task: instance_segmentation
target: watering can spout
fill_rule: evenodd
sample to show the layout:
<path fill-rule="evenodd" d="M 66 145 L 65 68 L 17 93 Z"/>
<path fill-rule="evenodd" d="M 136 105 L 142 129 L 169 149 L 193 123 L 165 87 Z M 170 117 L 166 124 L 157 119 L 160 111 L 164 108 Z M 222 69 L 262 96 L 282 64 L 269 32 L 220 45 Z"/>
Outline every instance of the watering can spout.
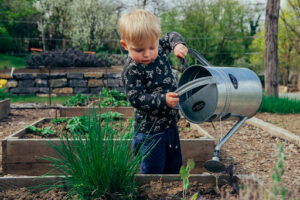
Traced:
<path fill-rule="evenodd" d="M 235 133 L 238 129 L 247 119 L 247 117 L 241 116 L 236 116 L 240 118 L 239 119 L 236 123 L 226 135 L 220 140 L 219 144 L 215 147 L 214 152 L 214 154 L 212 160 L 209 160 L 204 163 L 204 167 L 209 171 L 214 173 L 218 173 L 223 171 L 225 170 L 225 166 L 224 164 L 220 162 L 219 155 L 220 150 L 222 145 Z"/>

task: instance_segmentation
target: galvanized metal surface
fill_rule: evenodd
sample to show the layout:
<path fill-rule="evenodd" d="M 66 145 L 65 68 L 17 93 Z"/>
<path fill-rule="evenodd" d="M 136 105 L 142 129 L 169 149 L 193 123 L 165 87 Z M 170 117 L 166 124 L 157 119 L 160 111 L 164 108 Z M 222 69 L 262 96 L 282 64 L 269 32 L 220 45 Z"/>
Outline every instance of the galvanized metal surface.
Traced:
<path fill-rule="evenodd" d="M 250 118 L 256 114 L 262 102 L 262 88 L 261 83 L 257 75 L 252 71 L 245 68 L 223 67 L 203 67 L 196 65 L 186 68 L 179 81 L 178 87 L 186 93 L 180 96 L 180 102 L 179 104 L 182 112 L 186 119 L 194 123 L 201 123 L 205 121 L 231 119 L 236 118 L 236 116 L 243 116 Z M 197 88 L 191 86 L 189 82 L 193 82 L 196 80 L 206 80 L 207 77 L 215 78 L 217 83 L 212 82 L 208 83 L 204 82 L 203 84 L 199 83 Z M 200 109 L 192 109 L 198 104 L 202 104 Z M 190 90 L 183 90 L 187 85 Z"/>

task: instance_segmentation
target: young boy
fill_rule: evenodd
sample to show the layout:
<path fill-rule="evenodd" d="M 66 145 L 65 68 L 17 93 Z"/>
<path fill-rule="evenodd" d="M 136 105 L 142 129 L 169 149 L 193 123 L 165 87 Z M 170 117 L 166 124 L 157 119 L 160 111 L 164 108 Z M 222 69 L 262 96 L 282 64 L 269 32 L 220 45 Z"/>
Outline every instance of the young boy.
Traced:
<path fill-rule="evenodd" d="M 161 32 L 159 20 L 152 14 L 144 10 L 135 10 L 121 17 L 118 24 L 121 36 L 120 44 L 130 53 L 122 73 L 122 78 L 124 85 L 127 98 L 135 109 L 135 121 L 134 125 L 135 135 L 133 142 L 133 149 L 141 149 L 144 155 L 148 153 L 141 165 L 141 172 L 144 174 L 172 174 L 179 173 L 180 166 L 182 165 L 182 160 L 178 130 L 177 123 L 180 117 L 178 110 L 174 109 L 179 100 L 177 93 L 172 92 L 176 90 L 177 84 L 172 72 L 167 56 L 173 49 L 175 57 L 184 58 L 188 51 L 181 35 L 175 32 L 169 32 L 160 39 L 159 38 Z M 149 153 L 148 150 L 152 143 L 156 144 Z"/>

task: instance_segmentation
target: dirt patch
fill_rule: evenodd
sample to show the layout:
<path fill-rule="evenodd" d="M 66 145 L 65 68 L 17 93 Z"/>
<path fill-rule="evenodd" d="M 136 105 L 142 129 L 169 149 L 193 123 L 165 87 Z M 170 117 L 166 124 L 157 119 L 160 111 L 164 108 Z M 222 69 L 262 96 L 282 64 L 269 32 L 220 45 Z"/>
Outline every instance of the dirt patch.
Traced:
<path fill-rule="evenodd" d="M 285 129 L 296 135 L 300 136 L 300 125 L 299 121 L 300 119 L 300 115 L 298 114 L 282 114 L 264 113 L 258 113 L 255 117 L 269 123 L 273 124 L 277 126 Z"/>
<path fill-rule="evenodd" d="M 159 181 L 152 181 L 148 184 L 145 184 L 138 188 L 137 192 L 138 196 L 137 199 L 142 200 L 178 200 L 182 199 L 183 195 L 183 189 L 182 182 L 180 181 L 165 182 Z M 67 198 L 67 192 L 60 189 L 54 189 L 47 192 L 33 192 L 25 188 L 18 189 L 13 189 L 7 190 L 0 192 L 0 199 L 19 199 L 29 200 L 47 199 L 51 200 L 74 199 L 78 199 L 75 197 L 71 197 Z M 190 199 L 195 193 L 199 193 L 198 197 L 203 199 L 212 200 L 220 197 L 220 193 L 224 190 L 224 194 L 227 190 L 228 192 L 232 191 L 232 187 L 228 185 L 225 185 L 218 189 L 208 184 L 204 184 L 194 181 L 190 182 L 190 186 L 187 192 L 185 198 Z"/>
<path fill-rule="evenodd" d="M 191 126 L 190 122 L 185 119 L 181 118 L 177 124 L 178 125 L 179 135 L 181 139 L 195 139 L 206 138 L 207 136 L 197 130 Z"/>
<path fill-rule="evenodd" d="M 63 137 L 67 134 L 71 139 L 72 135 L 71 130 L 67 127 L 69 123 L 65 122 L 57 124 L 53 124 L 52 122 L 47 122 L 45 123 L 40 123 L 36 125 L 37 128 L 44 129 L 48 127 L 49 129 L 49 126 L 52 131 L 53 129 L 53 134 L 48 134 L 50 133 L 44 134 L 40 133 L 42 132 L 31 131 L 31 130 L 22 137 L 23 138 L 39 139 L 42 138 L 54 138 Z M 129 120 L 120 121 L 116 120 L 114 123 L 114 131 L 120 135 L 122 135 L 130 125 L 128 121 Z M 87 134 L 87 132 L 85 131 L 88 127 L 84 124 L 79 124 L 81 125 L 77 126 L 82 132 L 83 133 Z"/>
<path fill-rule="evenodd" d="M 65 199 L 67 192 L 66 192 L 62 190 L 55 189 L 47 192 L 32 192 L 29 190 L 25 188 L 22 188 L 18 189 L 13 189 L 7 190 L 0 192 L 0 199 L 9 199 L 7 200 L 13 199 L 32 200 L 38 200 L 42 199 L 53 200 L 60 200 Z"/>
<path fill-rule="evenodd" d="M 160 200 L 158 199 L 165 200 L 165 199 L 172 200 L 179 200 L 183 198 L 183 186 L 181 181 L 164 182 L 160 181 L 152 181 L 148 184 L 144 185 L 140 188 L 140 198 L 151 200 Z M 215 187 L 207 184 L 198 183 L 195 181 L 190 183 L 190 187 L 187 192 L 186 197 L 186 199 L 191 199 L 191 198 L 194 194 L 198 192 L 200 198 L 200 196 L 206 199 L 215 199 L 221 196 L 216 192 Z"/>
<path fill-rule="evenodd" d="M 23 136 L 22 138 L 29 138 L 33 139 L 44 138 L 55 138 L 63 136 L 66 134 L 70 136 L 71 138 L 71 133 L 69 129 L 67 127 L 68 122 L 63 122 L 58 124 L 54 124 L 50 121 L 51 122 L 40 123 L 34 126 L 41 129 L 44 129 L 50 127 L 52 131 L 53 129 L 54 134 L 43 134 L 39 132 L 30 131 Z M 185 119 L 181 118 L 178 123 L 179 134 L 181 139 L 195 139 L 206 138 L 206 136 L 198 130 L 192 127 L 190 123 Z M 119 131 L 118 131 L 121 135 L 123 133 L 125 129 L 129 126 L 129 122 L 125 119 L 124 119 L 120 121 L 116 120 L 117 121 L 113 124 L 116 131 L 119 127 Z"/>

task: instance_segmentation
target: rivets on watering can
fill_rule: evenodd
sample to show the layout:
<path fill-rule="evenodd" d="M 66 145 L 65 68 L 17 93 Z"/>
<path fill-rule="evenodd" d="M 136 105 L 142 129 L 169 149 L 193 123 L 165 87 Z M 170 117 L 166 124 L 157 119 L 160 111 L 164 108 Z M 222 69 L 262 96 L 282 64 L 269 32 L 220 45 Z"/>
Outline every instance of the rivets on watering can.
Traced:
<path fill-rule="evenodd" d="M 175 149 L 178 149 L 178 146 L 176 144 Z"/>
<path fill-rule="evenodd" d="M 172 148 L 172 146 L 173 145 L 169 144 L 169 147 Z"/>

